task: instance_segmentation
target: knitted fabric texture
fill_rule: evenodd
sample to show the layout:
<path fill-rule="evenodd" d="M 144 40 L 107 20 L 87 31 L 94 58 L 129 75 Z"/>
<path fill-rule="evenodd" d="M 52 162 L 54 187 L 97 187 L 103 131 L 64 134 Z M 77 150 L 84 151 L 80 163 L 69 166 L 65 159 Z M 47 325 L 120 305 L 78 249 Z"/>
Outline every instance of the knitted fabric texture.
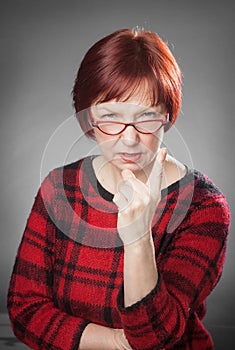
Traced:
<path fill-rule="evenodd" d="M 224 261 L 230 218 L 228 205 L 224 196 L 208 177 L 193 169 L 189 169 L 183 178 L 162 191 L 162 196 L 154 217 L 152 228 L 159 278 L 156 286 L 149 294 L 132 306 L 125 308 L 123 301 L 123 248 L 117 232 L 117 207 L 112 201 L 112 195 L 103 189 L 97 182 L 92 165 L 92 157 L 88 157 L 74 163 L 51 171 L 42 184 L 35 199 L 17 255 L 13 270 L 8 293 L 8 308 L 12 327 L 16 336 L 23 342 L 33 349 L 68 350 L 77 350 L 83 330 L 90 322 L 113 328 L 123 328 L 132 348 L 138 350 L 172 349 L 191 350 L 213 350 L 213 341 L 201 321 L 206 312 L 205 300 L 217 284 L 221 275 Z"/>

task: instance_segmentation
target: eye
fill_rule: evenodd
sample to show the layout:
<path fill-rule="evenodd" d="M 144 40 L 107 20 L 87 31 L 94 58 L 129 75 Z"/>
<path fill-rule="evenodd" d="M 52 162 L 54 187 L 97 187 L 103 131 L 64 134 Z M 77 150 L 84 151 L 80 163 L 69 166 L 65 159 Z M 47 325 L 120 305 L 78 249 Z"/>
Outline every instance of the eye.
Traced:
<path fill-rule="evenodd" d="M 106 115 L 102 115 L 100 119 L 103 120 L 113 120 L 117 119 L 117 116 L 114 114 L 104 114 Z"/>
<path fill-rule="evenodd" d="M 146 112 L 142 114 L 138 117 L 138 119 L 145 120 L 157 119 L 157 117 L 158 117 L 156 112 L 153 112 L 149 111 L 151 112 Z"/>

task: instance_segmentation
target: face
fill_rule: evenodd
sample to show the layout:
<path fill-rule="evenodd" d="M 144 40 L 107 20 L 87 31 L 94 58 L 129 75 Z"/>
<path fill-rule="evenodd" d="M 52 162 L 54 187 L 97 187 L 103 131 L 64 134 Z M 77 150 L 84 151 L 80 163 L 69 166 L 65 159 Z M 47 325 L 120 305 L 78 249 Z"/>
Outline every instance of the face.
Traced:
<path fill-rule="evenodd" d="M 138 131 L 131 125 L 127 126 L 122 132 L 116 135 L 108 135 L 104 133 L 96 127 L 94 128 L 95 136 L 97 142 L 105 159 L 114 166 L 116 170 L 121 171 L 128 168 L 138 176 L 138 173 L 142 171 L 147 171 L 160 147 L 163 138 L 164 130 L 163 126 L 161 122 L 157 124 L 161 127 L 153 133 L 142 133 Z M 91 107 L 91 115 L 93 123 L 96 124 L 110 122 L 113 126 L 113 122 L 136 123 L 137 129 L 140 122 L 145 122 L 141 125 L 155 125 L 154 121 L 159 120 L 166 121 L 166 110 L 163 104 L 153 107 L 149 107 L 148 105 L 138 104 L 136 100 L 131 99 L 126 102 L 118 102 L 112 101 L 98 104 Z M 145 121 L 151 121 L 151 123 L 149 124 Z"/>

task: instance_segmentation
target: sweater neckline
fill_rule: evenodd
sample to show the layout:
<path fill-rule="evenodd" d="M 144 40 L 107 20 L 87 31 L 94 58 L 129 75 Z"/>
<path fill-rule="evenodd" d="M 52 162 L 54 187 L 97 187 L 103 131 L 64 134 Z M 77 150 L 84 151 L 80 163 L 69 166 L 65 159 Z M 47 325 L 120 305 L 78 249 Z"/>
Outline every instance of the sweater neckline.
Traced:
<path fill-rule="evenodd" d="M 113 200 L 114 195 L 103 187 L 96 177 L 92 162 L 98 155 L 93 155 L 84 159 L 84 164 L 86 169 L 86 173 L 90 181 L 98 194 L 104 199 L 109 202 L 112 202 Z M 182 178 L 171 184 L 167 187 L 161 190 L 161 197 L 165 197 L 166 196 L 170 193 L 176 190 L 179 186 L 180 185 L 186 184 L 190 180 L 193 173 L 193 169 L 190 169 L 187 165 L 183 164 L 186 168 L 186 172 L 184 176 Z"/>

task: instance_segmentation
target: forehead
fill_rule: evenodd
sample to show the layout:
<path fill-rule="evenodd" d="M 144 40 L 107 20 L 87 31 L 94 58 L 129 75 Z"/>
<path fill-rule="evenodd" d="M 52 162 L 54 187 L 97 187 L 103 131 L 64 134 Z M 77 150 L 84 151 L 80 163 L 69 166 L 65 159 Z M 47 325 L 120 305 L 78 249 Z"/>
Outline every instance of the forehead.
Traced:
<path fill-rule="evenodd" d="M 112 101 L 101 103 L 91 106 L 93 112 L 115 112 L 122 113 L 127 111 L 127 109 L 129 113 L 137 113 L 149 107 L 148 105 L 141 105 L 137 103 L 132 102 L 128 100 L 128 101 L 123 102 L 112 100 Z"/>
<path fill-rule="evenodd" d="M 95 105 L 92 105 L 91 108 L 92 113 L 96 114 L 111 113 L 123 114 L 124 115 L 128 113 L 128 115 L 136 115 L 144 112 L 149 110 L 158 112 L 159 113 L 165 113 L 165 107 L 162 103 L 157 106 L 152 106 L 149 104 L 141 104 L 131 99 L 124 102 L 115 101 L 115 100 L 107 102 L 99 103 Z"/>
<path fill-rule="evenodd" d="M 108 100 L 102 99 L 102 97 L 92 104 L 92 109 L 98 111 L 105 110 L 116 111 L 121 113 L 128 110 L 129 113 L 139 113 L 144 110 L 148 108 L 152 108 L 160 113 L 165 112 L 165 108 L 163 104 L 157 101 L 157 95 L 155 90 L 154 94 L 152 89 L 149 85 L 146 79 L 145 79 L 130 88 L 122 93 L 118 98 L 114 97 L 114 98 Z"/>

